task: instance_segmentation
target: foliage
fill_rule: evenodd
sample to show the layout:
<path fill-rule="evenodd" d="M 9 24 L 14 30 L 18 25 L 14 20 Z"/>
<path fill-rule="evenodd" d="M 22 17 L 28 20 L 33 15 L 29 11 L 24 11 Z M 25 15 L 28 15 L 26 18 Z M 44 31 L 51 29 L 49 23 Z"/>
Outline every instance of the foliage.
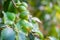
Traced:
<path fill-rule="evenodd" d="M 1 11 L 3 15 L 2 19 L 1 17 L 2 21 L 0 24 L 3 24 L 1 25 L 3 26 L 0 25 L 1 33 L 1 38 L 0 36 L 1 40 L 35 40 L 35 38 L 38 38 L 39 40 L 42 39 L 43 40 L 43 38 L 44 38 L 42 33 L 40 32 L 39 27 L 37 24 L 39 23 L 35 22 L 38 20 L 34 20 L 32 19 L 33 17 L 28 16 L 31 15 L 29 11 L 27 9 L 28 6 L 26 2 L 20 2 L 19 0 L 15 2 L 14 0 L 5 0 L 7 1 L 3 1 L 3 10 Z M 35 25 L 38 29 L 34 29 Z M 36 30 L 38 31 L 33 31 Z M 6 4 L 5 5 L 5 3 L 6 3 Z M 11 8 L 12 8 L 12 9 L 11 10 Z M 31 18 L 31 19 L 30 20 L 30 18 Z M 33 21 L 34 21 L 34 22 L 33 23 Z"/>
<path fill-rule="evenodd" d="M 0 0 L 0 39 L 3 40 L 59 40 L 60 38 L 60 25 L 59 27 L 60 23 L 60 7 L 59 9 L 60 5 L 60 2 L 59 4 L 60 0 Z M 33 14 L 34 17 L 32 17 Z"/>

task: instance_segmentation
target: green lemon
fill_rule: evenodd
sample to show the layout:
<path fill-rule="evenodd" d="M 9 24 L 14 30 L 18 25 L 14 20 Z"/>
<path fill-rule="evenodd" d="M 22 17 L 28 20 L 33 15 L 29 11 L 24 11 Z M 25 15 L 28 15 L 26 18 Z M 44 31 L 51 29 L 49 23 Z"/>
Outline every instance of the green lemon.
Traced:
<path fill-rule="evenodd" d="M 20 18 L 24 19 L 28 19 L 29 12 L 27 11 L 23 11 L 22 13 L 21 11 Z"/>
<path fill-rule="evenodd" d="M 16 6 L 20 6 L 21 4 L 20 3 L 16 3 Z"/>
<path fill-rule="evenodd" d="M 15 14 L 10 12 L 6 12 L 7 19 L 13 21 L 15 20 Z"/>
<path fill-rule="evenodd" d="M 17 0 L 16 5 L 16 6 L 20 6 L 21 4 L 22 3 L 18 0 Z"/>
<path fill-rule="evenodd" d="M 29 32 L 32 28 L 33 27 L 32 24 L 25 20 L 21 20 L 19 21 L 22 27 L 22 30 L 26 31 L 24 32 Z"/>
<path fill-rule="evenodd" d="M 20 5 L 18 8 L 20 12 L 26 11 L 27 10 L 25 6 Z"/>
<path fill-rule="evenodd" d="M 8 12 L 3 12 L 4 16 L 3 18 L 3 22 L 6 24 L 10 24 L 9 25 L 14 23 L 16 17 L 14 13 Z"/>
<path fill-rule="evenodd" d="M 22 5 L 26 7 L 28 7 L 27 3 L 26 2 L 22 2 Z"/>

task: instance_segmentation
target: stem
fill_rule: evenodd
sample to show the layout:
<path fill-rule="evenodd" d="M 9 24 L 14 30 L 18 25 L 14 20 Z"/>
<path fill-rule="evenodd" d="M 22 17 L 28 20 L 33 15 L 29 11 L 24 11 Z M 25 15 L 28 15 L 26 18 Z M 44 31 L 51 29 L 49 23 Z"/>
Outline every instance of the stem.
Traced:
<path fill-rule="evenodd" d="M 15 3 L 14 0 L 12 0 L 12 4 L 13 3 L 15 8 L 17 8 Z"/>
<path fill-rule="evenodd" d="M 19 31 L 15 25 L 14 23 L 14 30 L 16 33 L 16 40 L 19 40 Z"/>
<path fill-rule="evenodd" d="M 16 32 L 16 40 L 19 40 L 19 34 L 20 33 Z"/>
<path fill-rule="evenodd" d="M 16 7 L 16 2 L 15 4 L 14 0 L 12 0 L 12 2 L 15 8 L 20 12 L 17 6 Z"/>

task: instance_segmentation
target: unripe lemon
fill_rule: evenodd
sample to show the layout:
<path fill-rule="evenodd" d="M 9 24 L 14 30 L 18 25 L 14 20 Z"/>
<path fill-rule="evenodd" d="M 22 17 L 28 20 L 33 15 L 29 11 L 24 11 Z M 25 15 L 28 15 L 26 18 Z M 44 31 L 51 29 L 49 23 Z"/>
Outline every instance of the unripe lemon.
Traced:
<path fill-rule="evenodd" d="M 20 12 L 26 11 L 27 10 L 25 6 L 20 5 L 18 8 Z"/>
<path fill-rule="evenodd" d="M 20 18 L 23 19 L 28 19 L 29 11 L 23 11 L 22 13 L 21 11 Z"/>
<path fill-rule="evenodd" d="M 28 6 L 26 2 L 22 2 L 22 5 L 26 7 L 27 9 Z"/>

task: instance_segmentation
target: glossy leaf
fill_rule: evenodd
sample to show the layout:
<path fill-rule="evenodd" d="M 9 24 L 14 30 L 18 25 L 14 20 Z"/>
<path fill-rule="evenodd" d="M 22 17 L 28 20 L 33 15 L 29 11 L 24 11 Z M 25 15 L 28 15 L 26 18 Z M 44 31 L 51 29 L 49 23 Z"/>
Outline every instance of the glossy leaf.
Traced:
<path fill-rule="evenodd" d="M 34 40 L 34 35 L 31 33 L 29 33 L 28 36 L 30 40 Z"/>
<path fill-rule="evenodd" d="M 8 28 L 3 29 L 1 33 L 2 40 L 15 40 L 15 33 L 12 28 L 6 27 Z"/>
<path fill-rule="evenodd" d="M 20 32 L 19 35 L 19 40 L 27 40 L 27 38 L 24 32 Z"/>

